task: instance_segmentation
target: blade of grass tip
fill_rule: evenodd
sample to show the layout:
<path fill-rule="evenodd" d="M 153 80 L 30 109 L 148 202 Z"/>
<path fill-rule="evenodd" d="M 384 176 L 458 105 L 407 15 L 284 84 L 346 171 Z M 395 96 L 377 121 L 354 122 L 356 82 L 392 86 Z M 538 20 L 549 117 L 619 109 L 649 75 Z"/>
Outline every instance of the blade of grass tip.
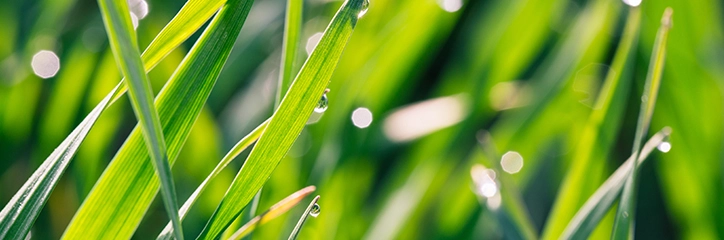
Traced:
<path fill-rule="evenodd" d="M 190 196 L 179 210 L 179 215 L 182 221 L 183 220 L 191 207 L 198 199 L 200 195 L 206 188 L 211 181 L 232 161 L 242 152 L 259 138 L 268 124 L 268 120 L 261 124 L 237 143 L 222 159 L 212 171 Z M 170 221 L 156 239 L 171 239 L 173 226 Z"/>
<path fill-rule="evenodd" d="M 636 160 L 640 154 L 640 147 L 645 134 L 647 133 L 654 109 L 662 76 L 665 59 L 666 49 L 666 45 L 669 31 L 672 26 L 672 17 L 673 11 L 671 8 L 667 8 L 664 13 L 661 21 L 661 25 L 658 31 L 654 46 L 654 51 L 651 57 L 649 69 L 644 87 L 644 92 L 635 135 L 634 143 L 632 151 Z M 634 228 L 635 208 L 636 198 L 635 194 L 636 188 L 637 169 L 635 166 L 629 175 L 621 195 L 620 204 L 616 214 L 612 237 L 614 239 L 622 239 L 633 238 Z"/>
<path fill-rule="evenodd" d="M 296 192 L 282 200 L 278 202 L 271 207 L 267 211 L 252 219 L 244 225 L 232 235 L 229 239 L 232 240 L 240 239 L 246 236 L 254 230 L 258 226 L 266 223 L 287 212 L 292 208 L 298 204 L 304 198 L 316 190 L 316 186 L 308 186 Z"/>
<path fill-rule="evenodd" d="M 587 239 L 589 235 L 593 232 L 618 197 L 631 171 L 635 156 L 632 155 L 604 182 L 584 204 L 573 217 L 564 230 L 560 239 Z M 651 152 L 664 142 L 667 137 L 671 134 L 671 128 L 666 127 L 651 137 L 643 147 L 637 161 L 636 168 L 640 168 L 641 164 L 645 161 Z"/>
<path fill-rule="evenodd" d="M 111 48 L 114 54 L 116 61 L 127 80 L 131 104 L 137 117 L 154 167 L 161 183 L 162 195 L 167 214 L 174 226 L 174 234 L 177 239 L 184 239 L 178 213 L 178 206 L 176 198 L 176 193 L 171 170 L 167 154 L 167 149 L 162 130 L 161 122 L 153 102 L 152 90 L 141 59 L 137 44 L 137 38 L 132 26 L 129 8 L 126 0 L 98 0 L 99 5 L 107 32 Z"/>
<path fill-rule="evenodd" d="M 59 179 L 67 167 L 78 148 L 103 110 L 108 105 L 111 98 L 118 88 L 117 86 L 113 91 L 104 98 L 74 130 L 51 154 L 33 174 L 0 212 L 0 239 L 24 239 L 40 212 Z"/>
<path fill-rule="evenodd" d="M 80 143 L 84 140 L 89 131 L 103 111 L 123 94 L 127 88 L 122 79 L 119 84 L 102 100 L 64 140 L 34 173 L 16 194 L 17 198 L 6 205 L 0 215 L 0 239 L 11 234 L 18 238 L 23 235 L 29 230 L 19 226 L 25 226 L 29 227 L 36 218 L 49 195 L 76 152 Z M 189 0 L 174 18 L 159 34 L 148 47 L 142 56 L 146 72 L 150 71 L 157 64 L 169 53 L 184 41 L 215 13 L 224 1 L 218 0 Z"/>
<path fill-rule="evenodd" d="M 204 104 L 208 98 L 213 87 L 251 8 L 253 0 L 234 0 L 227 3 L 206 28 L 160 93 L 156 99 L 156 105 L 159 111 L 165 136 L 168 142 L 169 162 L 173 164 Z M 88 238 L 130 238 L 140 223 L 159 189 L 159 183 L 149 160 L 148 152 L 145 148 L 140 129 L 136 127 L 106 169 L 74 217 L 64 235 L 65 239 Z"/>
<path fill-rule="evenodd" d="M 630 8 L 625 28 L 610 69 L 607 74 L 603 87 L 596 102 L 596 106 L 586 123 L 583 133 L 573 156 L 574 160 L 563 181 L 543 232 L 543 239 L 557 239 L 577 210 L 584 202 L 586 197 L 594 190 L 585 186 L 592 180 L 599 181 L 590 176 L 592 170 L 596 171 L 596 164 L 600 164 L 605 158 L 605 154 L 601 155 L 607 151 L 615 137 L 604 133 L 618 131 L 617 121 L 616 115 L 621 115 L 621 110 L 614 105 L 628 96 L 628 86 L 631 78 L 630 73 L 633 67 L 635 48 L 639 32 L 641 15 L 640 8 Z M 597 163 L 593 161 L 601 161 Z"/>
<path fill-rule="evenodd" d="M 320 212 L 320 208 L 318 204 L 317 203 L 320 197 L 318 194 L 310 203 L 306 209 L 301 216 L 299 220 L 290 235 L 288 239 L 293 240 L 297 239 L 297 237 L 306 220 L 310 215 L 316 217 Z"/>
<path fill-rule="evenodd" d="M 339 59 L 358 20 L 367 10 L 369 4 L 368 0 L 350 0 L 345 2 L 330 23 L 319 43 L 300 71 L 281 103 L 279 107 L 273 115 L 267 127 L 234 180 L 220 204 L 200 235 L 199 239 L 214 239 L 235 219 L 256 193 L 264 184 L 301 132 L 316 105 L 323 94 Z"/>

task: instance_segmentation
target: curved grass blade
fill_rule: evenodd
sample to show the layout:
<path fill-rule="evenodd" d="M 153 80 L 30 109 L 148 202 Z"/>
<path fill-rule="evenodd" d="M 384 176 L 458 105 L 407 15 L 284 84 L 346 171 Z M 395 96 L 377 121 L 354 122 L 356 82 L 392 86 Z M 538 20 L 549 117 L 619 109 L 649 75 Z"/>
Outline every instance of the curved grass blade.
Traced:
<path fill-rule="evenodd" d="M 634 159 L 638 159 L 643 137 L 647 134 L 655 106 L 664 66 L 666 50 L 666 45 L 669 31 L 672 26 L 672 17 L 673 11 L 671 8 L 667 8 L 664 13 L 661 21 L 661 25 L 658 31 L 654 46 L 654 51 L 652 55 L 644 89 L 644 92 L 635 135 L 633 150 Z M 630 173 L 621 196 L 621 200 L 616 215 L 613 232 L 612 239 L 633 239 L 634 226 L 636 196 L 635 195 L 636 188 L 637 168 L 635 167 Z"/>
<path fill-rule="evenodd" d="M 29 232 L 32 225 L 42 209 L 55 186 L 58 180 L 64 172 L 81 143 L 103 110 L 109 103 L 113 94 L 109 94 L 104 98 L 74 130 L 51 154 L 12 198 L 6 206 L 0 212 L 0 239 L 24 239 Z M 111 93 L 115 92 L 118 88 L 117 86 Z"/>
<path fill-rule="evenodd" d="M 282 200 L 278 202 L 271 207 L 267 211 L 252 219 L 244 225 L 232 235 L 229 239 L 234 240 L 240 239 L 246 236 L 254 230 L 258 226 L 266 223 L 285 213 L 298 204 L 304 198 L 316 190 L 316 186 L 308 186 L 296 192 Z M 318 197 L 314 199 L 318 199 Z"/>
<path fill-rule="evenodd" d="M 294 71 L 294 60 L 297 55 L 301 34 L 300 36 L 302 21 L 302 16 L 303 0 L 288 0 L 287 3 L 285 21 L 284 36 L 282 52 L 282 61 L 281 61 L 279 81 L 275 103 L 275 108 L 279 106 L 280 102 L 292 83 Z"/>
<path fill-rule="evenodd" d="M 350 0 L 345 2 L 332 20 L 319 43 L 303 67 L 271 119 L 268 126 L 249 156 L 220 204 L 200 235 L 199 239 L 215 239 L 239 214 L 263 185 L 299 135 L 324 91 L 348 40 L 351 35 L 359 17 L 363 14 L 369 4 L 368 0 Z"/>
<path fill-rule="evenodd" d="M 179 215 L 182 220 L 184 219 L 192 205 L 196 202 L 200 195 L 206 188 L 209 183 L 233 160 L 242 152 L 259 138 L 268 124 L 268 119 L 256 128 L 250 133 L 239 141 L 222 159 L 212 171 L 186 201 L 179 211 Z M 168 223 L 161 233 L 156 239 L 171 239 L 172 235 L 172 224 Z"/>
<path fill-rule="evenodd" d="M 623 164 L 605 181 L 577 212 L 566 227 L 560 239 L 587 239 L 590 233 L 594 231 L 600 221 L 604 217 L 619 195 L 631 171 L 634 157 L 633 155 Z M 653 136 L 643 147 L 636 163 L 636 168 L 640 168 L 640 166 L 647 158 L 652 151 L 663 142 L 671 133 L 671 129 L 666 127 Z"/>
<path fill-rule="evenodd" d="M 623 37 L 620 42 L 610 70 L 607 75 L 604 85 L 597 101 L 596 106 L 587 122 L 579 144 L 575 151 L 571 167 L 566 176 L 545 227 L 543 239 L 557 239 L 563 231 L 566 225 L 574 215 L 578 207 L 582 205 L 587 194 L 592 193 L 584 186 L 591 181 L 599 181 L 590 177 L 590 172 L 599 166 L 591 163 L 595 160 L 605 160 L 605 156 L 615 136 L 606 134 L 612 132 L 618 132 L 618 124 L 611 123 L 620 121 L 614 116 L 621 116 L 622 108 L 617 108 L 614 104 L 628 97 L 628 86 L 631 78 L 630 74 L 635 54 L 635 44 L 638 38 L 641 14 L 639 8 L 631 8 L 627 19 Z M 604 158 L 596 157 L 604 154 Z"/>
<path fill-rule="evenodd" d="M 177 239 L 183 240 L 182 228 L 177 211 L 178 205 L 176 198 L 176 193 L 171 170 L 168 160 L 166 145 L 159 116 L 153 103 L 153 95 L 150 82 L 144 68 L 137 45 L 137 37 L 131 23 L 128 6 L 126 0 L 98 0 L 111 48 L 114 54 L 116 61 L 127 80 L 130 101 L 138 121 L 141 130 L 156 173 L 160 180 L 165 209 L 174 227 L 174 234 Z"/>
<path fill-rule="evenodd" d="M 306 220 L 311 214 L 312 211 L 315 206 L 317 206 L 317 203 L 320 197 L 318 194 L 310 203 L 306 209 L 303 213 L 295 227 L 291 233 L 288 239 L 293 240 L 297 239 L 297 237 Z"/>
<path fill-rule="evenodd" d="M 209 95 L 251 8 L 253 0 L 237 0 L 226 3 L 209 25 L 158 96 L 156 102 L 165 136 L 168 141 L 169 159 L 172 164 L 175 160 L 193 125 Z M 153 169 L 148 162 L 149 157 L 143 146 L 140 129 L 136 127 L 107 168 L 79 210 L 64 234 L 64 238 L 130 238 L 143 217 L 158 190 L 159 184 L 153 173 Z"/>

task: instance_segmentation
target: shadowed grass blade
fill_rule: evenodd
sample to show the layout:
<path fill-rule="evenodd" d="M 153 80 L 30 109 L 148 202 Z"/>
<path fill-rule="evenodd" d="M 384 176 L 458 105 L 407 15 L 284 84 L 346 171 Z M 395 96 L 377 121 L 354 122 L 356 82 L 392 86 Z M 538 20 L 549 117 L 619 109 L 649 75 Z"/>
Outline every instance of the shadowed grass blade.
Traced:
<path fill-rule="evenodd" d="M 156 99 L 157 106 L 168 145 L 170 163 L 174 162 L 193 125 L 209 95 L 223 66 L 226 61 L 253 2 L 249 0 L 229 1 L 219 12 L 182 62 Z M 148 162 L 149 157 L 143 146 L 140 129 L 136 128 L 116 155 L 72 221 L 64 236 L 66 238 L 102 238 L 107 237 L 130 238 L 146 212 L 158 190 L 159 184 L 153 173 L 153 168 Z"/>
<path fill-rule="evenodd" d="M 322 95 L 360 15 L 367 10 L 368 0 L 351 0 L 345 2 L 332 20 L 319 43 L 303 67 L 271 119 L 269 124 L 232 184 L 221 203 L 198 238 L 202 239 L 215 239 L 239 214 L 263 185 L 299 135 Z"/>
<path fill-rule="evenodd" d="M 298 204 L 304 198 L 317 189 L 313 186 L 309 186 L 296 192 L 284 199 L 275 204 L 271 207 L 267 211 L 252 219 L 243 226 L 232 235 L 229 239 L 233 240 L 242 238 L 246 236 L 254 230 L 258 226 L 270 221 L 279 216 L 285 213 Z"/>
<path fill-rule="evenodd" d="M 644 92 L 635 135 L 634 143 L 632 151 L 636 160 L 640 154 L 642 140 L 648 131 L 655 106 L 664 66 L 666 50 L 666 45 L 669 31 L 672 26 L 672 17 L 673 11 L 671 8 L 667 8 L 664 13 L 661 21 L 661 25 L 658 31 L 653 53 L 651 59 L 649 69 L 644 87 Z M 636 198 L 635 194 L 636 188 L 637 168 L 635 167 L 630 173 L 621 196 L 620 204 L 616 214 L 616 219 L 613 231 L 612 239 L 632 239 L 634 231 L 635 208 Z"/>
<path fill-rule="evenodd" d="M 581 139 L 575 151 L 571 167 L 562 184 L 553 208 L 548 218 L 542 239 L 557 239 L 584 200 L 593 190 L 585 187 L 591 181 L 599 181 L 591 176 L 590 171 L 601 171 L 594 168 L 600 168 L 600 163 L 592 164 L 592 161 L 603 161 L 615 136 L 607 133 L 618 132 L 619 124 L 611 123 L 620 121 L 612 116 L 621 116 L 623 108 L 613 105 L 617 102 L 623 104 L 623 100 L 628 97 L 628 88 L 631 76 L 630 75 L 635 54 L 635 44 L 638 38 L 640 22 L 640 8 L 631 8 L 629 14 L 623 36 L 606 79 L 594 109 L 586 125 Z"/>
<path fill-rule="evenodd" d="M 293 240 L 297 239 L 297 237 L 306 220 L 312 213 L 312 211 L 316 211 L 318 212 L 314 214 L 319 214 L 319 206 L 317 203 L 320 197 L 318 194 L 310 203 L 306 209 L 302 214 L 299 220 L 295 226 L 288 239 Z M 318 209 L 314 210 L 315 206 Z"/>
<path fill-rule="evenodd" d="M 207 177 L 191 195 L 180 209 L 179 212 L 180 218 L 183 220 L 191 207 L 196 201 L 211 181 L 213 179 L 233 160 L 249 146 L 255 142 L 260 137 L 267 125 L 268 121 L 267 120 L 238 142 L 222 159 Z M 172 226 L 169 222 L 157 239 L 171 239 L 172 235 Z"/>
<path fill-rule="evenodd" d="M 275 103 L 275 108 L 279 106 L 280 102 L 292 83 L 294 71 L 294 64 L 300 42 L 301 35 L 303 0 L 288 0 L 287 4 L 285 20 L 284 39 L 282 53 L 282 59 L 281 61 L 279 81 Z"/>
<path fill-rule="evenodd" d="M 566 227 L 560 239 L 587 239 L 591 232 L 597 227 L 599 222 L 605 215 L 618 197 L 629 175 L 632 168 L 633 160 L 635 156 L 631 156 L 626 162 L 619 167 L 595 192 L 578 211 Z M 663 142 L 671 133 L 671 129 L 667 127 L 663 129 L 656 134 L 645 144 L 637 161 L 636 167 L 639 168 L 640 164 L 644 162 L 652 151 Z"/>
<path fill-rule="evenodd" d="M 109 41 L 117 63 L 122 73 L 126 77 L 130 100 L 141 130 L 156 173 L 160 180 L 165 209 L 175 228 L 174 234 L 177 239 L 183 240 L 183 234 L 177 211 L 178 205 L 176 198 L 176 193 L 171 170 L 168 160 L 166 143 L 164 137 L 160 120 L 153 102 L 153 93 L 141 59 L 137 44 L 137 37 L 132 25 L 130 12 L 126 0 L 98 0 Z"/>

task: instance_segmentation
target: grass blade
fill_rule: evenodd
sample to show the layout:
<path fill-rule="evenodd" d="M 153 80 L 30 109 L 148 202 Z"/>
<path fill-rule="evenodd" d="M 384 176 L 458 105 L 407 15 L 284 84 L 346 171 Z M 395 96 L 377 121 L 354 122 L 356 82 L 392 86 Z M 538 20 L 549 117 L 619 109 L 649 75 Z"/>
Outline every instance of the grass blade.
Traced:
<path fill-rule="evenodd" d="M 612 64 L 596 104 L 596 108 L 591 114 L 586 124 L 579 144 L 574 153 L 571 167 L 566 176 L 552 210 L 548 218 L 542 239 L 557 239 L 577 210 L 584 202 L 585 197 L 594 190 L 585 187 L 590 181 L 599 181 L 591 176 L 591 171 L 601 171 L 600 162 L 594 164 L 593 161 L 603 161 L 615 137 L 609 132 L 618 132 L 618 124 L 610 123 L 619 121 L 615 116 L 620 116 L 623 109 L 613 105 L 617 102 L 624 104 L 621 100 L 626 98 L 628 94 L 627 86 L 631 78 L 630 74 L 635 53 L 634 47 L 638 38 L 641 12 L 639 8 L 631 8 L 629 14 L 624 32 Z"/>
<path fill-rule="evenodd" d="M 118 88 L 117 86 L 111 93 L 104 98 L 74 130 L 52 153 L 35 172 L 0 212 L 0 239 L 24 239 L 48 198 L 50 194 L 56 185 L 58 180 L 64 172 L 81 143 L 103 110 L 108 105 L 113 94 Z"/>
<path fill-rule="evenodd" d="M 318 194 L 310 203 L 306 209 L 301 216 L 298 222 L 295 226 L 288 239 L 293 240 L 297 239 L 297 237 L 306 220 L 311 214 L 316 205 L 318 209 L 318 207 L 317 203 L 320 197 Z M 319 211 L 319 209 L 316 210 Z"/>
<path fill-rule="evenodd" d="M 299 135 L 324 91 L 348 40 L 352 33 L 360 14 L 364 12 L 369 3 L 365 0 L 351 0 L 344 3 L 328 27 L 316 48 L 300 71 L 281 104 L 272 117 L 266 130 L 259 140 L 218 207 L 199 237 L 201 239 L 215 239 L 239 214 L 263 185 Z"/>
<path fill-rule="evenodd" d="M 258 226 L 264 224 L 285 213 L 298 204 L 304 198 L 317 189 L 313 186 L 309 186 L 296 192 L 284 199 L 275 204 L 271 207 L 267 211 L 252 219 L 244 225 L 232 235 L 229 239 L 233 240 L 240 239 L 246 236 L 254 230 Z"/>
<path fill-rule="evenodd" d="M 587 239 L 591 232 L 597 227 L 599 222 L 605 215 L 618 197 L 631 171 L 634 157 L 633 155 L 613 173 L 596 191 L 584 204 L 573 217 L 564 230 L 560 239 Z M 671 129 L 666 127 L 653 136 L 643 147 L 636 163 L 637 169 L 644 162 L 652 151 L 663 142 L 671 133 Z"/>
<path fill-rule="evenodd" d="M 179 211 L 179 215 L 182 220 L 184 219 L 192 205 L 196 202 L 200 195 L 206 188 L 209 183 L 233 160 L 249 146 L 255 142 L 260 137 L 267 125 L 268 119 L 256 128 L 250 133 L 239 141 L 222 159 L 212 171 L 186 201 Z M 172 224 L 168 223 L 157 239 L 171 239 L 172 235 Z"/>
<path fill-rule="evenodd" d="M 275 103 L 275 108 L 279 106 L 280 102 L 292 83 L 294 71 L 294 61 L 297 55 L 301 35 L 303 0 L 287 0 L 287 6 L 285 20 L 284 36 L 282 54 L 282 59 L 280 69 L 281 69 L 280 74 L 279 81 Z"/>
<path fill-rule="evenodd" d="M 642 140 L 647 132 L 651 121 L 661 80 L 665 60 L 666 46 L 669 31 L 672 26 L 672 17 L 673 11 L 671 8 L 667 8 L 664 13 L 654 46 L 654 51 L 652 55 L 644 89 L 637 127 L 634 140 L 633 150 L 634 160 L 639 158 Z M 615 239 L 622 239 L 633 238 L 634 231 L 635 206 L 636 198 L 635 194 L 636 188 L 637 168 L 634 167 L 629 176 L 621 196 L 621 200 L 616 215 L 612 238 Z"/>
<path fill-rule="evenodd" d="M 137 37 L 131 23 L 131 18 L 127 2 L 123 0 L 98 0 L 111 48 L 114 54 L 116 61 L 127 80 L 127 84 L 132 107 L 138 119 L 140 127 L 154 167 L 161 183 L 162 194 L 166 211 L 174 226 L 174 234 L 177 239 L 183 240 L 182 229 L 177 211 L 178 205 L 176 198 L 176 193 L 171 170 L 168 160 L 166 145 L 159 116 L 152 101 L 153 95 L 150 83 L 141 59 L 137 44 Z"/>
<path fill-rule="evenodd" d="M 235 0 L 227 3 L 220 11 L 204 32 L 156 99 L 156 103 L 169 148 L 169 159 L 172 164 L 175 160 L 193 125 L 209 95 L 249 12 L 253 1 L 249 0 Z M 138 126 L 131 134 L 79 210 L 65 233 L 64 238 L 102 238 L 107 237 L 130 238 L 140 222 L 158 190 L 159 184 L 153 173 L 153 169 L 148 162 L 149 156 L 144 147 Z"/>

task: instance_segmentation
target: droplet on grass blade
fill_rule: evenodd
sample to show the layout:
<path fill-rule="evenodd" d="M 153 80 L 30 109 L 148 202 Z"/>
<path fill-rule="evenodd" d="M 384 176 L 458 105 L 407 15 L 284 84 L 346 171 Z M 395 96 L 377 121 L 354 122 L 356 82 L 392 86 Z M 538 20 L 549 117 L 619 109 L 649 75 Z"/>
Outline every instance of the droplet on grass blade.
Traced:
<path fill-rule="evenodd" d="M 662 142 L 657 146 L 657 148 L 658 150 L 664 153 L 668 153 L 671 149 L 672 146 L 670 142 L 666 141 Z"/>
<path fill-rule="evenodd" d="M 317 217 L 318 217 L 321 211 L 320 205 L 316 203 L 315 203 L 309 213 L 309 215 L 316 218 Z"/>
<path fill-rule="evenodd" d="M 329 104 L 328 99 L 326 95 L 327 92 L 329 92 L 329 89 L 327 89 L 317 104 L 317 105 L 314 110 L 314 111 L 318 113 L 322 113 L 326 111 L 328 107 Z"/>
<path fill-rule="evenodd" d="M 358 18 L 361 18 L 368 12 L 369 8 L 370 2 L 369 0 L 365 0 L 363 3 L 362 8 L 359 13 L 358 16 Z"/>

